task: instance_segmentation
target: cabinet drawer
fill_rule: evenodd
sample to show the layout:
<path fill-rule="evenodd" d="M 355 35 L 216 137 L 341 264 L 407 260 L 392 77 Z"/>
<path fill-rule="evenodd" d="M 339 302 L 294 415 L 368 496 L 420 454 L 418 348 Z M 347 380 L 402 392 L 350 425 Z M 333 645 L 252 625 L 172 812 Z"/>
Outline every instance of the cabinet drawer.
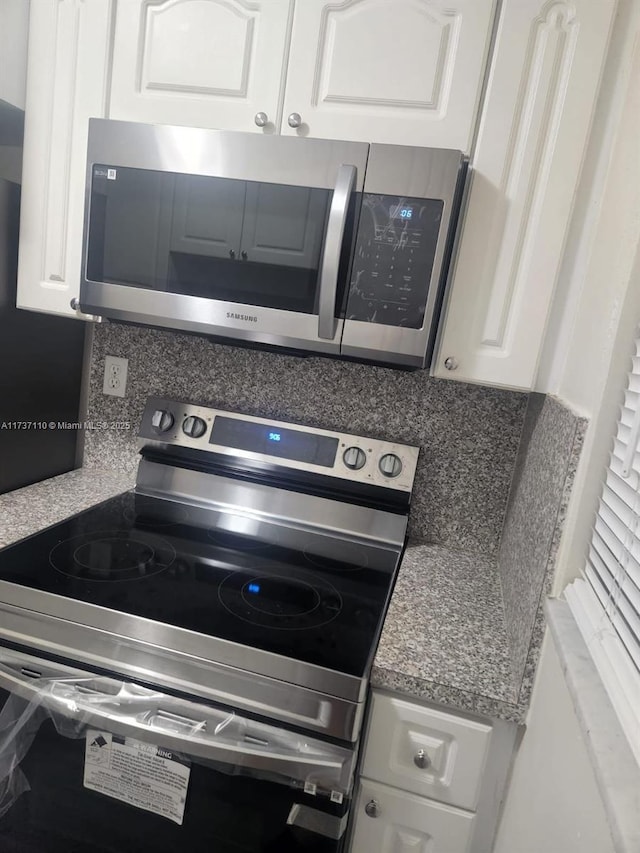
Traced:
<path fill-rule="evenodd" d="M 367 779 L 362 779 L 357 797 L 354 824 L 350 847 L 351 853 L 405 853 L 423 851 L 430 853 L 470 853 L 473 834 L 476 819 L 473 814 L 411 794 L 404 793 Z"/>
<path fill-rule="evenodd" d="M 476 808 L 481 780 L 491 736 L 491 726 L 398 698 L 374 693 L 366 741 L 362 775 L 420 795 L 472 810 Z"/>

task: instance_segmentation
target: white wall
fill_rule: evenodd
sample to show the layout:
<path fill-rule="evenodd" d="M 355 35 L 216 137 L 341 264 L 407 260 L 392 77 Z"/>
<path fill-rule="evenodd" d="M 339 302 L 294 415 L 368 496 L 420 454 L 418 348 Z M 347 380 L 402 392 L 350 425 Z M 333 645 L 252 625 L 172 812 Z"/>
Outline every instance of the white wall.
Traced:
<path fill-rule="evenodd" d="M 612 41 L 576 207 L 555 313 L 550 324 L 545 354 L 540 369 L 538 389 L 557 395 L 591 419 L 574 485 L 559 555 L 554 590 L 556 596 L 581 570 L 622 395 L 621 391 L 630 363 L 632 340 L 640 319 L 640 0 L 620 0 Z M 595 779 L 551 637 L 546 635 L 525 733 L 515 764 L 494 853 L 609 853 L 613 848 Z"/>
<path fill-rule="evenodd" d="M 515 765 L 503 816 L 493 853 L 613 853 L 614 849 L 604 810 L 579 726 L 552 641 L 549 636 L 545 641 L 530 711 L 530 722 Z"/>
<path fill-rule="evenodd" d="M 26 67 L 28 34 L 29 0 L 0 0 L 0 99 L 25 110 Z"/>
<path fill-rule="evenodd" d="M 638 75 L 640 22 L 640 0 L 619 0 L 598 103 L 594 116 L 590 143 L 587 150 L 553 308 L 538 374 L 537 390 L 558 395 L 569 403 L 580 413 L 590 417 L 598 412 L 612 348 L 615 343 L 640 231 L 640 190 L 637 149 L 640 130 L 640 88 Z"/>
<path fill-rule="evenodd" d="M 574 486 L 574 498 L 569 508 L 560 552 L 554 594 L 558 594 L 580 571 L 599 494 L 601 477 L 607 462 L 626 375 L 629 369 L 633 338 L 640 319 L 640 0 L 620 0 L 619 13 L 612 40 L 610 58 L 596 116 L 595 131 L 607 118 L 606 134 L 595 133 L 592 148 L 607 149 L 600 157 L 607 165 L 599 196 L 591 199 L 591 208 L 597 212 L 591 228 L 587 229 L 583 254 L 575 259 L 573 279 L 581 275 L 580 297 L 569 301 L 564 329 L 570 346 L 558 352 L 554 386 L 550 390 L 580 411 L 586 411 L 591 420 Z M 590 149 L 589 156 L 594 161 L 595 153 Z M 618 105 L 612 116 L 612 104 Z"/>

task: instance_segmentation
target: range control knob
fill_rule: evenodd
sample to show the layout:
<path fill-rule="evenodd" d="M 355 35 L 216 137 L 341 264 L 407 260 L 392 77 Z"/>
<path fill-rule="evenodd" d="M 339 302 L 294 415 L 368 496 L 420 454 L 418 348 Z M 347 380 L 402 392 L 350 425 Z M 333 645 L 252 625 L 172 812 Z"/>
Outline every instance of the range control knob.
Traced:
<path fill-rule="evenodd" d="M 196 416 L 189 416 L 183 421 L 182 429 L 185 434 L 190 437 L 196 439 L 202 436 L 206 430 L 206 424 L 204 420 Z"/>
<path fill-rule="evenodd" d="M 379 462 L 379 469 L 384 476 L 388 478 L 393 478 L 398 476 L 402 470 L 402 463 L 399 457 L 393 453 L 383 455 Z"/>
<path fill-rule="evenodd" d="M 171 412 L 166 410 L 159 410 L 154 411 L 151 420 L 152 429 L 157 433 L 164 433 L 171 429 L 174 423 L 174 418 Z"/>
<path fill-rule="evenodd" d="M 359 470 L 366 464 L 366 454 L 360 447 L 353 446 L 346 449 L 343 454 L 343 461 L 346 467 L 352 470 Z"/>

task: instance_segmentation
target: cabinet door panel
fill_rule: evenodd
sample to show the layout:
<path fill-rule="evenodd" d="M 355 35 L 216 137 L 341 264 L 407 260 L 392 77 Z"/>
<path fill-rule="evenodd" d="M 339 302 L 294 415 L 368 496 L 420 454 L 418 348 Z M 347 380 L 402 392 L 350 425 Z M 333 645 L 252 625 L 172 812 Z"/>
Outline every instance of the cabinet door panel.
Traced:
<path fill-rule="evenodd" d="M 541 344 L 561 259 L 608 40 L 615 0 L 544 3 L 540 0 L 507 0 L 503 9 L 473 167 L 471 189 L 435 372 L 436 376 L 528 389 L 533 385 Z M 449 357 L 459 365 L 453 372 L 444 367 Z"/>
<path fill-rule="evenodd" d="M 213 257 L 228 258 L 240 255 L 240 243 L 244 211 L 246 184 L 242 181 L 178 175 L 176 179 L 171 242 L 171 250 Z"/>
<path fill-rule="evenodd" d="M 112 118 L 145 122 L 270 132 L 274 130 L 287 41 L 290 0 L 139 0 L 119 0 L 116 21 L 110 112 Z M 260 111 L 268 114 L 269 122 L 263 129 L 256 126 L 253 115 Z"/>
<path fill-rule="evenodd" d="M 88 3 L 79 0 L 31 3 L 24 146 L 17 306 L 51 313 L 79 316 L 70 306 L 71 299 L 79 297 L 84 206 L 88 118 L 104 116 L 112 2 Z"/>
<path fill-rule="evenodd" d="M 282 132 L 321 137 L 469 149 L 481 87 L 492 22 L 494 0 L 455 0 L 451 4 L 434 0 L 344 0 L 332 3 L 321 0 L 308 0 L 296 6 L 287 81 Z M 294 112 L 301 114 L 304 123 L 297 131 L 290 128 L 285 117 Z"/>
<path fill-rule="evenodd" d="M 301 187 L 254 183 L 248 185 L 241 249 L 250 261 L 284 266 L 314 269 L 319 266 L 319 258 L 327 211 L 328 195 L 326 191 Z"/>
<path fill-rule="evenodd" d="M 429 800 L 362 778 L 356 801 L 354 826 L 350 847 L 352 853 L 432 853 L 470 853 L 475 821 L 474 814 Z M 377 817 L 370 817 L 365 808 L 372 801 L 376 803 Z"/>
<path fill-rule="evenodd" d="M 492 731 L 490 725 L 464 718 L 398 698 L 374 693 L 362 771 L 365 776 L 383 780 L 399 788 L 471 810 L 476 808 Z M 422 751 L 427 763 L 422 767 L 416 764 L 415 758 Z"/>

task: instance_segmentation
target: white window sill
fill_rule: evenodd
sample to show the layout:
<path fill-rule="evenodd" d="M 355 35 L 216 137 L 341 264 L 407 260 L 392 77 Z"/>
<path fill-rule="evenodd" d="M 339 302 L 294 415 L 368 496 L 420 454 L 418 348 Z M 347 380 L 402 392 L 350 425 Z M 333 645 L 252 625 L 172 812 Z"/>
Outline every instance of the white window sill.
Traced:
<path fill-rule="evenodd" d="M 547 599 L 545 606 L 547 620 L 592 764 L 610 826 L 615 849 L 619 853 L 638 853 L 640 849 L 640 770 L 583 638 L 567 603 L 558 599 Z"/>

